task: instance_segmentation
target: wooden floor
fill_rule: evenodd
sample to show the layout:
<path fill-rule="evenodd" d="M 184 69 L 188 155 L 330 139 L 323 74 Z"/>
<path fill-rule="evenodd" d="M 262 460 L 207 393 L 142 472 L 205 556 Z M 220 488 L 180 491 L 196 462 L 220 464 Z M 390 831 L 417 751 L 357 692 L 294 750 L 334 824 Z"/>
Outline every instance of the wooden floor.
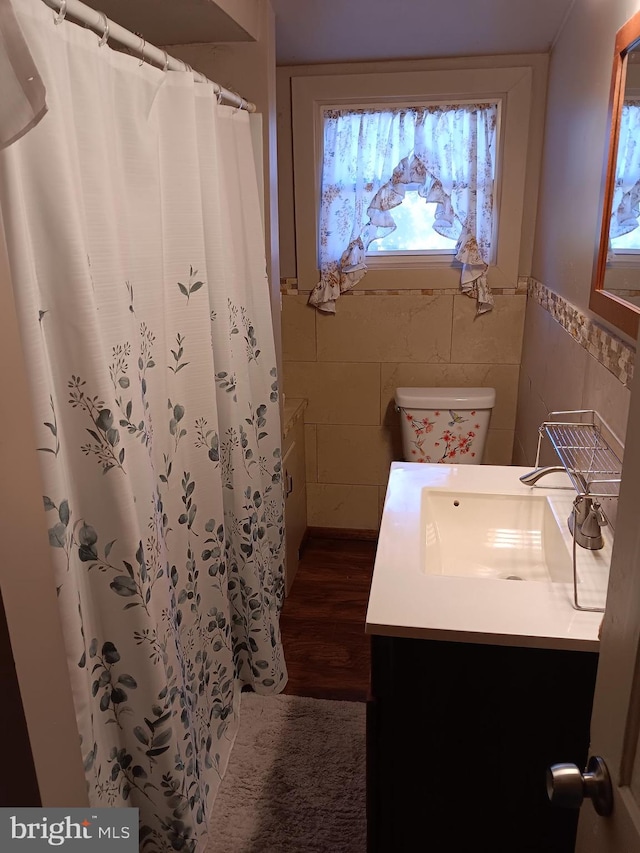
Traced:
<path fill-rule="evenodd" d="M 370 660 L 369 638 L 364 631 L 366 611 L 375 555 L 376 542 L 312 538 L 306 542 L 295 579 L 282 611 L 280 624 L 289 678 L 285 693 L 302 696 L 340 700 L 365 701 L 368 693 Z"/>

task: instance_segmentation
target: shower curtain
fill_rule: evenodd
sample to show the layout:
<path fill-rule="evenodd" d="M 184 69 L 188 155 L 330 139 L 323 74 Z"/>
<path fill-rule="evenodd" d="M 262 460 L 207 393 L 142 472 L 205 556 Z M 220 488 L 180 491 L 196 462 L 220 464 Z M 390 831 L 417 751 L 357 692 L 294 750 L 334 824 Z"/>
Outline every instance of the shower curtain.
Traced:
<path fill-rule="evenodd" d="M 13 7 L 46 90 L 47 114 L 0 153 L 0 201 L 36 420 L 45 493 L 43 499 L 91 805 L 139 807 L 141 850 L 204 851 L 216 821 L 211 809 L 237 731 L 240 688 L 247 683 L 260 693 L 280 692 L 287 680 L 277 621 L 283 597 L 283 507 L 278 390 L 260 207 L 247 113 L 218 105 L 211 85 L 194 83 L 191 73 L 166 73 L 99 43 L 99 35 L 67 21 L 54 25 L 55 14 L 39 0 L 22 0 Z"/>

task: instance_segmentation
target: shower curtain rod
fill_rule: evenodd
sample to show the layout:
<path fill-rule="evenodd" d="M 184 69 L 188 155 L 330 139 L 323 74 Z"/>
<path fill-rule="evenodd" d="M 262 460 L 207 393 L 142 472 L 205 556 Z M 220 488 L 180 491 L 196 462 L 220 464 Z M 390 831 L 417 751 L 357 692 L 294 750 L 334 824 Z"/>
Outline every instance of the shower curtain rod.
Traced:
<path fill-rule="evenodd" d="M 59 12 L 63 18 L 67 15 L 93 29 L 106 40 L 116 41 L 146 61 L 151 62 L 163 69 L 179 71 L 192 70 L 196 82 L 211 83 L 216 94 L 228 104 L 253 113 L 256 109 L 255 105 L 233 92 L 210 80 L 199 72 L 194 70 L 186 63 L 169 55 L 163 50 L 146 42 L 144 37 L 136 35 L 123 27 L 107 18 L 105 14 L 91 8 L 79 0 L 42 0 L 46 5 Z"/>

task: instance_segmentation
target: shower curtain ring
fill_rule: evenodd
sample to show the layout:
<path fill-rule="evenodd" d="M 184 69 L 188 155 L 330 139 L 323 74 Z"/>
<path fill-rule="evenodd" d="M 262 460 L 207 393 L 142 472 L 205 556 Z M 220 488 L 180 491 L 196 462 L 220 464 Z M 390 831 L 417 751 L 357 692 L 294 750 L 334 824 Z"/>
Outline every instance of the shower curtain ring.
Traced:
<path fill-rule="evenodd" d="M 168 54 L 165 49 L 164 51 L 163 49 L 165 60 L 163 68 L 162 67 L 163 72 L 167 72 L 169 67 L 169 58 Z"/>
<path fill-rule="evenodd" d="M 145 63 L 144 50 L 144 49 L 146 45 L 146 39 L 141 35 L 140 34 L 141 44 L 140 50 L 141 58 L 139 62 L 139 66 L 141 66 Z"/>
<path fill-rule="evenodd" d="M 109 34 L 109 20 L 104 12 L 99 12 L 103 23 L 103 32 L 98 44 L 99 48 L 103 46 L 108 42 Z"/>
<path fill-rule="evenodd" d="M 216 100 L 218 105 L 221 105 L 223 96 L 222 89 L 219 87 L 216 93 Z"/>
<path fill-rule="evenodd" d="M 67 0 L 61 0 L 61 2 L 58 13 L 54 18 L 54 24 L 57 25 L 61 24 L 64 20 L 67 12 Z"/>

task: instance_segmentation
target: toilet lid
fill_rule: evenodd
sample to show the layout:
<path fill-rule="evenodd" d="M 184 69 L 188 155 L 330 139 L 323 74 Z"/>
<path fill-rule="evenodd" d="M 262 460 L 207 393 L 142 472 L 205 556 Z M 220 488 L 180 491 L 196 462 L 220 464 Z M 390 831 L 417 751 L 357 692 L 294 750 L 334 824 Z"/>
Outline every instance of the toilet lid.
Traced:
<path fill-rule="evenodd" d="M 436 409 L 440 408 L 449 409 L 483 409 L 492 408 L 495 402 L 495 388 L 474 388 L 414 387 L 396 388 L 395 396 L 396 406 L 403 408 Z"/>

